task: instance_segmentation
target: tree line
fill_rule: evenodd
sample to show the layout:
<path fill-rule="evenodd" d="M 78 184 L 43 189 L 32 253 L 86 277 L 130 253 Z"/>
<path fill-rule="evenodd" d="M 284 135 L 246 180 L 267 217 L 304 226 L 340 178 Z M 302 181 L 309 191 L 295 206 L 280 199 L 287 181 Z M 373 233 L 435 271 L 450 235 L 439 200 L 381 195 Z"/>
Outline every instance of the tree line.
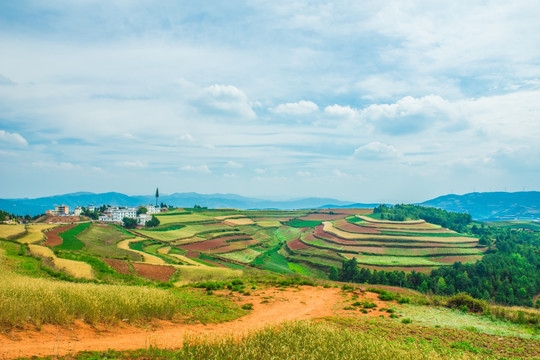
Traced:
<path fill-rule="evenodd" d="M 427 218 L 431 217 L 440 219 L 439 224 L 451 228 L 460 228 L 462 232 L 468 232 L 480 236 L 493 246 L 480 261 L 470 264 L 455 263 L 451 266 L 443 266 L 426 274 L 414 271 L 407 273 L 400 271 L 381 271 L 359 268 L 356 259 L 344 260 L 341 269 L 331 268 L 329 275 L 332 280 L 361 283 L 390 285 L 411 288 L 421 292 L 448 295 L 464 292 L 478 299 L 490 300 L 501 304 L 510 305 L 540 306 L 540 302 L 533 304 L 533 297 L 540 292 L 540 233 L 475 225 L 469 228 L 462 227 L 469 217 L 454 213 L 424 210 L 430 208 L 416 209 L 420 206 L 410 205 L 403 206 L 399 205 L 400 212 L 404 209 L 413 209 L 413 213 L 430 222 Z M 391 211 L 382 210 L 387 214 L 392 215 Z M 409 219 L 408 213 L 400 213 Z"/>

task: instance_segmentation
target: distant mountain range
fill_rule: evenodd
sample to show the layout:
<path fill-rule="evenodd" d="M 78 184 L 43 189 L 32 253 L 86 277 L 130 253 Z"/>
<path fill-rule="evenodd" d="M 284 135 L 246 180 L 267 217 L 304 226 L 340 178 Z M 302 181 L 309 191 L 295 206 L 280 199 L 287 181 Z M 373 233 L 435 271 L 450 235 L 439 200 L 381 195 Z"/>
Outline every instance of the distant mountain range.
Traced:
<path fill-rule="evenodd" d="M 463 195 L 447 195 L 423 202 L 419 205 L 441 208 L 448 211 L 459 212 L 468 212 L 474 219 L 487 221 L 490 220 L 496 221 L 505 220 L 540 220 L 540 192 L 536 191 L 528 192 L 490 192 L 480 193 L 476 192 Z"/>
<path fill-rule="evenodd" d="M 463 195 L 447 195 L 423 202 L 418 205 L 441 208 L 450 211 L 469 212 L 475 220 L 540 220 L 540 192 L 491 192 L 487 193 L 471 193 Z M 168 195 L 161 195 L 158 202 L 179 207 L 192 207 L 196 205 L 211 208 L 268 209 L 281 209 L 285 210 L 296 209 L 348 208 L 373 208 L 379 203 L 357 203 L 327 198 L 305 198 L 293 200 L 279 201 L 266 200 L 230 194 L 175 193 Z M 104 204 L 123 206 L 135 206 L 155 203 L 155 197 L 151 195 L 129 196 L 121 193 L 111 192 L 98 194 L 86 192 L 75 193 L 31 199 L 26 198 L 12 199 L 0 199 L 0 209 L 12 213 L 20 215 L 34 215 L 44 213 L 48 209 L 53 209 L 55 205 L 67 205 L 71 208 L 93 204 L 97 206 Z"/>

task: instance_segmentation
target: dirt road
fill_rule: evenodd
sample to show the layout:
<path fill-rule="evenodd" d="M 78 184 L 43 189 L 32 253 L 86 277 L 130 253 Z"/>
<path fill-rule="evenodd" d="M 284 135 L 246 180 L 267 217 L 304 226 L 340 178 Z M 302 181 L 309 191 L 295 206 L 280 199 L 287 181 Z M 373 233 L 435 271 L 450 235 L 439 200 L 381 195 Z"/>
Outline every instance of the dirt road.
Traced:
<path fill-rule="evenodd" d="M 109 349 L 122 350 L 146 348 L 152 346 L 163 348 L 176 348 L 181 347 L 184 336 L 190 334 L 205 334 L 218 336 L 232 333 L 236 335 L 259 329 L 265 326 L 294 320 L 309 319 L 334 315 L 344 299 L 339 288 L 309 287 L 259 290 L 250 297 L 242 297 L 242 302 L 249 302 L 255 305 L 251 313 L 234 321 L 218 324 L 177 324 L 161 320 L 146 328 L 125 325 L 117 327 L 95 328 L 81 322 L 68 326 L 44 325 L 40 331 L 13 331 L 6 335 L 0 335 L 0 358 L 7 358 L 72 354 L 83 350 L 104 351 Z"/>

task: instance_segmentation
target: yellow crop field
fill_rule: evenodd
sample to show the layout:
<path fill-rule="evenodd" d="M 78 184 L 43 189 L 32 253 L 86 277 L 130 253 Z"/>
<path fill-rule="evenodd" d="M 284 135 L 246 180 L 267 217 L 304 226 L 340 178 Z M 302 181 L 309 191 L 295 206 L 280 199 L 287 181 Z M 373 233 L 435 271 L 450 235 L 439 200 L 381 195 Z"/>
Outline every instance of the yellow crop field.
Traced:
<path fill-rule="evenodd" d="M 155 215 L 159 220 L 161 225 L 166 225 L 176 223 L 183 223 L 198 222 L 205 221 L 214 220 L 213 217 L 206 216 L 197 214 L 187 214 L 183 215 Z"/>
<path fill-rule="evenodd" d="M 64 272 L 76 278 L 90 279 L 94 279 L 94 275 L 92 267 L 88 264 L 83 262 L 73 260 L 58 258 L 51 249 L 43 246 L 35 245 L 29 245 L 30 252 L 35 256 L 50 260 L 53 266 L 56 270 Z"/>
<path fill-rule="evenodd" d="M 184 262 L 194 266 L 199 266 L 206 267 L 208 266 L 182 255 L 176 254 L 170 254 L 170 256 L 174 257 Z"/>
<path fill-rule="evenodd" d="M 171 246 L 165 246 L 157 249 L 157 253 L 162 254 L 168 254 L 170 252 L 171 248 Z"/>
<path fill-rule="evenodd" d="M 257 221 L 256 224 L 261 227 L 267 228 L 276 227 L 280 227 L 281 225 L 282 224 L 278 221 L 268 220 L 263 220 L 261 221 Z"/>
<path fill-rule="evenodd" d="M 251 225 L 254 224 L 253 220 L 252 220 L 248 218 L 237 218 L 233 219 L 228 219 L 222 222 L 225 224 L 231 226 Z"/>
<path fill-rule="evenodd" d="M 11 239 L 15 238 L 24 234 L 26 230 L 24 225 L 14 224 L 15 225 L 1 224 L 0 227 L 0 238 L 3 239 Z"/>
<path fill-rule="evenodd" d="M 323 222 L 323 231 L 337 236 L 344 239 L 351 240 L 403 240 L 403 237 L 388 235 L 368 234 L 354 233 L 348 232 L 335 228 L 331 222 Z M 423 242 L 442 243 L 476 243 L 479 239 L 467 237 L 441 237 L 419 236 L 407 236 L 405 240 L 414 240 Z"/>
<path fill-rule="evenodd" d="M 129 243 L 142 241 L 146 240 L 144 238 L 136 237 L 137 238 L 127 239 L 122 241 L 117 244 L 118 248 L 130 251 L 139 254 L 144 257 L 143 258 L 145 263 L 157 265 L 163 265 L 167 263 L 162 259 L 156 256 L 140 251 L 132 249 L 129 247 Z"/>
<path fill-rule="evenodd" d="M 167 231 L 159 231 L 139 230 L 138 232 L 144 235 L 157 240 L 166 241 L 171 241 L 186 238 L 193 237 L 198 231 L 197 229 L 191 226 L 187 226 L 180 229 Z"/>
<path fill-rule="evenodd" d="M 52 224 L 33 224 L 26 227 L 28 234 L 18 239 L 18 242 L 31 244 L 32 243 L 37 243 L 44 239 L 43 231 L 56 227 L 58 225 Z"/>
<path fill-rule="evenodd" d="M 246 216 L 241 214 L 238 214 L 234 215 L 218 216 L 214 217 L 215 219 L 220 221 L 228 219 L 239 218 L 243 218 Z"/>
<path fill-rule="evenodd" d="M 227 268 L 202 266 L 178 265 L 173 266 L 178 269 L 180 273 L 180 280 L 174 284 L 177 286 L 181 286 L 192 282 L 207 281 L 212 280 L 219 281 L 223 281 L 236 278 L 241 277 L 243 273 L 242 270 L 238 270 Z"/>

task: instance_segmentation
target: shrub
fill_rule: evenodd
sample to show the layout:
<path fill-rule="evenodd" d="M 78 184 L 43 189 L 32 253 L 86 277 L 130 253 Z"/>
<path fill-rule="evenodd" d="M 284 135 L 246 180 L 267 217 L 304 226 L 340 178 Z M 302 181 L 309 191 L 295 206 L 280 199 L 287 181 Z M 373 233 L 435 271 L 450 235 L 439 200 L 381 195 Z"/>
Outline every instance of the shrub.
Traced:
<path fill-rule="evenodd" d="M 247 310 L 253 310 L 253 304 L 251 303 L 246 303 L 242 305 L 242 309 Z"/>
<path fill-rule="evenodd" d="M 401 320 L 401 323 L 405 324 L 409 324 L 413 322 L 412 321 L 410 318 L 405 318 Z"/>
<path fill-rule="evenodd" d="M 488 306 L 486 302 L 481 300 L 474 299 L 469 295 L 465 293 L 459 293 L 449 298 L 447 302 L 446 306 L 450 308 L 457 308 L 463 311 L 469 311 L 475 313 L 479 313 L 483 314 L 488 310 Z"/>

